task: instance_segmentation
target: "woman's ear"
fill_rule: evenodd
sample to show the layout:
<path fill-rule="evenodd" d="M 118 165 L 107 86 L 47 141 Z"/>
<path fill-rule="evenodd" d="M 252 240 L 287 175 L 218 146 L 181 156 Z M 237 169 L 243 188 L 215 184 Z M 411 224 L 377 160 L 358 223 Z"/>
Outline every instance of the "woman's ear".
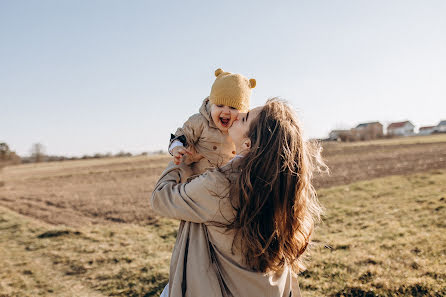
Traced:
<path fill-rule="evenodd" d="M 242 146 L 242 150 L 245 151 L 245 150 L 248 151 L 251 149 L 251 140 L 249 138 L 245 138 L 243 141 Z"/>

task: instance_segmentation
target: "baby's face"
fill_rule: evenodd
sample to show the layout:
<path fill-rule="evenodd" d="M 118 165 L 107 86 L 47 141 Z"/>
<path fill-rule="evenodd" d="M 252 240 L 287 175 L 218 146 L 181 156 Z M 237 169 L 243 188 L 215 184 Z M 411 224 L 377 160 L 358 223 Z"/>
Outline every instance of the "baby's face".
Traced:
<path fill-rule="evenodd" d="M 235 108 L 224 105 L 220 105 L 212 104 L 211 107 L 211 116 L 218 129 L 223 132 L 227 132 L 228 130 L 232 125 L 235 119 L 237 118 L 239 111 Z"/>

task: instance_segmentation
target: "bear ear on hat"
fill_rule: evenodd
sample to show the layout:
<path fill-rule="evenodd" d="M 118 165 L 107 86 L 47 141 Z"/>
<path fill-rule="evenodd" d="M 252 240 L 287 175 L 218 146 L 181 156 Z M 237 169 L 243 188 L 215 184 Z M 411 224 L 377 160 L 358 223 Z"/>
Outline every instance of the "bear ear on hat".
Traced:
<path fill-rule="evenodd" d="M 225 72 L 220 68 L 217 68 L 219 69 L 215 70 L 215 76 L 218 77 L 221 73 Z"/>
<path fill-rule="evenodd" d="M 256 84 L 256 80 L 251 78 L 250 80 L 249 78 L 249 85 L 251 88 L 255 88 Z"/>

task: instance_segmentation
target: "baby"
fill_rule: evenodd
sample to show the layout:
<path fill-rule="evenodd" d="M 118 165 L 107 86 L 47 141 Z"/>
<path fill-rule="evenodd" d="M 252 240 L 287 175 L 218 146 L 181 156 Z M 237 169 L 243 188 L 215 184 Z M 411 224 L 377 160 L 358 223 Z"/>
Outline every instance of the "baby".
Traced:
<path fill-rule="evenodd" d="M 251 91 L 256 85 L 256 79 L 248 79 L 239 74 L 233 74 L 229 72 L 225 72 L 221 69 L 217 69 L 215 72 L 216 79 L 212 86 L 210 96 L 204 99 L 198 113 L 191 116 L 184 124 L 182 128 L 178 128 L 174 136 L 172 133 L 169 147 L 169 151 L 174 158 L 174 163 L 188 171 L 188 175 L 197 175 L 203 173 L 206 169 L 219 167 L 230 161 L 235 155 L 235 148 L 233 143 L 228 134 L 228 130 L 237 117 L 239 112 L 248 112 Z"/>

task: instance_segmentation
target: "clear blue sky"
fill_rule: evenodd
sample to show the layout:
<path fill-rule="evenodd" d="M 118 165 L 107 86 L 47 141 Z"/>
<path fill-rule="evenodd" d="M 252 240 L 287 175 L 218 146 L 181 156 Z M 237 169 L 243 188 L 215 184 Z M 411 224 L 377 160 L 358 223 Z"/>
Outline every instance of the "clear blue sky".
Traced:
<path fill-rule="evenodd" d="M 361 122 L 378 120 L 385 124 L 392 121 L 411 120 L 416 126 L 433 125 L 446 118 L 446 1 L 371 1 L 367 0 L 287 1 L 73 1 L 0 1 L 0 141 L 6 141 L 18 154 L 27 155 L 33 142 L 43 143 L 49 154 L 76 155 L 124 151 L 136 152 L 166 149 L 169 135 L 191 115 L 197 112 L 203 98 L 208 95 L 214 78 L 213 73 L 217 67 L 257 79 L 257 86 L 253 91 L 251 106 L 261 105 L 268 97 L 280 96 L 290 101 L 300 115 L 307 137 L 325 137 L 331 129 L 351 127 Z"/>

